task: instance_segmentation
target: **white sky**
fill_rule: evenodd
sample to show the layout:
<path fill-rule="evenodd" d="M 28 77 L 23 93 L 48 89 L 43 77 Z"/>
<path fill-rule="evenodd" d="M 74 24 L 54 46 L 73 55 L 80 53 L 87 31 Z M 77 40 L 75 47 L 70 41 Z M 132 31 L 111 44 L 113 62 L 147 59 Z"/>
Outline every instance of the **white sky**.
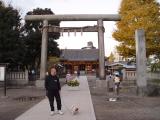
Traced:
<path fill-rule="evenodd" d="M 20 12 L 22 15 L 23 17 L 26 13 L 26 12 L 30 11 L 38 7 L 41 8 L 51 8 L 54 13 L 57 14 L 117 14 L 119 9 L 121 0 L 73 0 L 1 0 L 5 2 L 5 3 L 9 3 L 11 4 L 16 8 L 20 10 Z M 64 33 L 63 37 L 61 36 L 59 40 L 57 40 L 58 43 L 60 48 L 63 49 L 65 48 L 70 49 L 79 49 L 85 46 L 86 46 L 88 41 L 92 41 L 95 47 L 97 48 L 98 46 L 98 38 L 97 33 L 83 33 L 83 35 L 82 37 L 80 33 L 75 34 L 77 35 L 75 36 L 74 37 L 74 33 L 70 33 L 70 35 L 68 38 L 68 33 Z M 116 27 L 115 24 L 115 22 L 104 22 L 105 32 L 104 36 L 105 48 L 105 53 L 107 57 L 109 55 L 111 51 L 114 51 L 115 47 L 118 43 L 112 38 L 112 33 Z M 82 26 L 80 27 L 91 25 L 96 25 L 97 23 L 92 21 L 93 22 L 89 21 L 85 22 L 61 22 L 61 26 L 69 26 L 67 27 L 74 26 Z M 160 3 L 160 0 L 158 0 L 159 1 Z"/>

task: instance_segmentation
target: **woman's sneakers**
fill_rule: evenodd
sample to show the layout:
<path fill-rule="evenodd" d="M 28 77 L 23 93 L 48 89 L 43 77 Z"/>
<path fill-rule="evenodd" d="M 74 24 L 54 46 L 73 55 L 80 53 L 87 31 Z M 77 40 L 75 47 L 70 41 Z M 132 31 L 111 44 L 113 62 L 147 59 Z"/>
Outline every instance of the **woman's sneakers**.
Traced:
<path fill-rule="evenodd" d="M 61 115 L 65 114 L 60 110 L 58 110 L 57 113 Z M 50 114 L 52 116 L 56 114 L 56 112 L 55 111 L 51 111 Z"/>
<path fill-rule="evenodd" d="M 50 114 L 52 116 L 56 113 L 53 111 L 51 111 Z"/>
<path fill-rule="evenodd" d="M 64 113 L 60 110 L 58 110 L 58 114 L 63 115 Z"/>

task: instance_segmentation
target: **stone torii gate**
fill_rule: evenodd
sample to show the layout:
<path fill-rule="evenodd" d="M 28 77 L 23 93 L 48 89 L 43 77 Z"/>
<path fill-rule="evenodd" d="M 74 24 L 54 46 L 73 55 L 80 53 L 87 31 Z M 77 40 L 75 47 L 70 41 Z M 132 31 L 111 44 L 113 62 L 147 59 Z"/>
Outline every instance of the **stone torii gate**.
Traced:
<path fill-rule="evenodd" d="M 35 21 L 40 20 L 44 21 L 43 22 L 42 40 L 41 57 L 40 75 L 40 80 L 44 80 L 46 71 L 47 53 L 47 46 L 48 36 L 48 32 L 55 32 L 55 30 L 58 30 L 53 27 L 49 27 L 48 22 L 49 21 L 97 21 L 97 27 L 93 29 L 87 28 L 89 29 L 84 29 L 84 32 L 98 32 L 98 39 L 99 57 L 99 77 L 102 81 L 105 77 L 104 60 L 105 55 L 104 48 L 104 32 L 103 21 L 118 21 L 120 20 L 120 16 L 116 14 L 66 14 L 64 15 L 27 15 L 25 16 L 25 20 Z M 59 32 L 60 32 L 60 30 L 56 31 Z"/>
<path fill-rule="evenodd" d="M 99 58 L 99 78 L 102 80 L 104 80 L 105 76 L 104 61 L 104 55 L 105 57 L 104 50 L 104 32 L 103 21 L 120 21 L 121 18 L 120 15 L 116 14 L 67 14 L 63 15 L 27 15 L 25 16 L 25 20 L 35 21 L 38 20 L 42 20 L 43 22 L 42 40 L 41 57 L 40 76 L 40 80 L 44 80 L 47 66 L 47 50 L 48 36 L 48 32 L 62 32 L 62 29 L 64 28 L 58 28 L 51 26 L 48 25 L 48 21 L 97 21 L 97 26 L 87 27 L 89 28 L 85 27 L 83 29 L 84 32 L 98 32 L 98 38 Z M 137 76 L 137 82 L 138 90 L 140 94 L 144 94 L 145 93 L 147 84 L 146 85 L 146 80 L 145 76 L 146 72 L 146 54 L 145 37 L 144 30 L 143 30 L 139 29 L 141 30 L 136 30 L 135 36 L 136 42 L 136 58 L 137 68 L 136 72 Z M 81 28 L 75 27 L 74 28 L 72 27 L 71 33 L 72 32 L 76 29 L 77 33 L 81 31 Z M 38 86 L 42 87 L 43 85 L 43 83 L 41 81 Z M 63 32 L 68 32 L 64 30 Z"/>

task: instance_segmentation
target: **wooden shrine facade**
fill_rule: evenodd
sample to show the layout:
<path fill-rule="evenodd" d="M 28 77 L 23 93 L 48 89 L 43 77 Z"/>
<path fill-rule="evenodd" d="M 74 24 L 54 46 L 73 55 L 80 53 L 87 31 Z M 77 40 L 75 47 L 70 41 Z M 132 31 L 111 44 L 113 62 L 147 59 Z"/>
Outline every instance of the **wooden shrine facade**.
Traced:
<path fill-rule="evenodd" d="M 68 71 L 72 73 L 76 72 L 77 70 L 82 71 L 86 73 L 92 73 L 96 72 L 96 71 L 98 68 L 99 61 L 98 60 L 98 49 L 64 49 L 66 50 L 62 50 L 61 61 L 61 62 L 65 67 L 66 72 Z"/>

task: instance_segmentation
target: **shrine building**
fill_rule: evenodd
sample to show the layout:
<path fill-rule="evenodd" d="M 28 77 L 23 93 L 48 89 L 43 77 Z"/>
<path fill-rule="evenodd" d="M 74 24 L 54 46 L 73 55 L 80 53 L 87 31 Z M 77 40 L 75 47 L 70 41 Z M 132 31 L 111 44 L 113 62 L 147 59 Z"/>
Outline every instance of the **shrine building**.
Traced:
<path fill-rule="evenodd" d="M 98 62 L 99 64 L 98 60 L 99 58 L 98 53 L 98 49 L 97 49 L 94 47 L 92 42 L 88 42 L 88 43 L 87 47 L 84 47 L 80 49 L 62 49 L 60 58 L 61 64 L 63 64 L 65 68 L 66 72 L 68 71 L 72 73 L 73 73 L 78 70 L 81 72 L 89 73 L 93 73 L 96 72 L 96 71 L 98 67 Z"/>

